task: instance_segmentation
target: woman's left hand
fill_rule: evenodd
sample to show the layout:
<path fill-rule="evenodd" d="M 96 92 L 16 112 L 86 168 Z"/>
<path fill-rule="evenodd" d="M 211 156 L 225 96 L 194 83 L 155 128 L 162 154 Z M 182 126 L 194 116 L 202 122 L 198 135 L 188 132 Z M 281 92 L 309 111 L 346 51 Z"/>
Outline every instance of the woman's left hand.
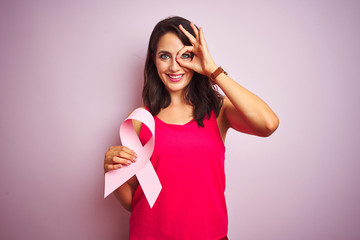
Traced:
<path fill-rule="evenodd" d="M 214 62 L 208 50 L 205 40 L 203 30 L 200 26 L 199 31 L 191 21 L 190 25 L 195 33 L 195 37 L 191 34 L 181 25 L 179 27 L 180 29 L 185 35 L 189 40 L 192 46 L 184 46 L 178 53 L 176 59 L 181 66 L 192 70 L 203 75 L 209 76 L 217 69 L 217 65 Z M 193 59 L 190 61 L 181 58 L 182 55 L 187 52 L 190 52 L 194 54 Z"/>

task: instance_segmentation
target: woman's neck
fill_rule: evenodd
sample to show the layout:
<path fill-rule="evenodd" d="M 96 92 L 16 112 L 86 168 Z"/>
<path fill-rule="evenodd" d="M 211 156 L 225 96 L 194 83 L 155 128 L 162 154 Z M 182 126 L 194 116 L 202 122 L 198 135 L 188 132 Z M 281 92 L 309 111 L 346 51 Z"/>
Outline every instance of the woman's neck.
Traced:
<path fill-rule="evenodd" d="M 179 92 L 172 92 L 174 93 L 170 93 L 170 97 L 171 101 L 170 105 L 177 106 L 188 105 L 185 99 L 184 94 L 185 93 Z"/>
<path fill-rule="evenodd" d="M 193 119 L 193 106 L 190 104 L 186 102 L 185 98 L 181 95 L 170 94 L 171 98 L 171 102 L 169 106 L 165 108 L 161 109 L 161 110 L 158 115 L 158 117 L 166 123 L 181 124 L 187 123 Z"/>

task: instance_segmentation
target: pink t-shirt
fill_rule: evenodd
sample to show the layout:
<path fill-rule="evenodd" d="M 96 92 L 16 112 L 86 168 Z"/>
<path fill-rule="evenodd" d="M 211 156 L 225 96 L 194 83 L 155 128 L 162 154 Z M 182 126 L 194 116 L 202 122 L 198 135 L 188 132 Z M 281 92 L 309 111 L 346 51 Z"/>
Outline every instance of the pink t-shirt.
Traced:
<path fill-rule="evenodd" d="M 225 175 L 224 170 L 225 148 L 218 127 L 215 116 L 213 112 L 209 120 L 204 119 L 204 128 L 198 126 L 195 120 L 183 125 L 167 124 L 155 116 L 155 146 L 151 161 L 156 171 L 162 185 L 162 189 L 153 207 L 150 207 L 140 186 L 136 189 L 131 206 L 132 210 L 130 218 L 130 239 L 134 240 L 189 239 L 219 240 L 227 235 L 228 223 L 227 211 L 224 192 L 225 188 Z M 144 142 L 149 139 L 150 133 L 146 126 L 141 128 L 140 139 Z"/>

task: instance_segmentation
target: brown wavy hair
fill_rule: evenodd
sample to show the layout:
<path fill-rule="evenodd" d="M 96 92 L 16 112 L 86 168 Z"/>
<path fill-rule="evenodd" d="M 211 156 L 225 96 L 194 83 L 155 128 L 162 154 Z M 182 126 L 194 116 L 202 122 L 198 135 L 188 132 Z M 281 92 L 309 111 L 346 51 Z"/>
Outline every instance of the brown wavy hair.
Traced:
<path fill-rule="evenodd" d="M 157 47 L 159 39 L 165 34 L 169 32 L 175 33 L 180 39 L 184 45 L 191 46 L 191 44 L 187 37 L 182 33 L 178 26 L 181 24 L 188 32 L 195 36 L 188 20 L 178 16 L 174 16 L 165 19 L 159 22 L 154 28 L 150 37 L 147 53 L 144 71 L 144 85 L 142 95 L 144 105 L 149 109 L 150 113 L 154 116 L 158 114 L 162 108 L 166 108 L 171 102 L 170 96 L 159 76 L 157 70 L 153 57 L 156 55 Z M 199 126 L 204 127 L 203 121 L 210 118 L 212 110 L 218 116 L 223 102 L 223 98 L 220 94 L 210 82 L 207 76 L 195 72 L 190 82 L 184 89 L 184 98 L 187 103 L 193 105 L 193 116 L 198 125 Z"/>

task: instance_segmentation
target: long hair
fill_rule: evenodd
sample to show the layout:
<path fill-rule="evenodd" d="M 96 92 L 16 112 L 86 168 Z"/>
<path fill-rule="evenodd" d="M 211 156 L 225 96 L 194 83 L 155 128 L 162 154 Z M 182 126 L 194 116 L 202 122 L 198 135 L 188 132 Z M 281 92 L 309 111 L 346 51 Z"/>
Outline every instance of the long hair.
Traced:
<path fill-rule="evenodd" d="M 150 37 L 147 53 L 144 71 L 144 84 L 142 96 L 144 105 L 149 109 L 150 113 L 154 116 L 158 114 L 162 108 L 166 108 L 171 102 L 170 96 L 159 76 L 157 70 L 154 60 L 156 53 L 159 39 L 166 33 L 171 32 L 176 34 L 185 46 L 191 46 L 191 43 L 178 27 L 180 24 L 190 33 L 195 36 L 189 21 L 181 17 L 176 16 L 165 19 L 159 22 L 154 28 Z M 223 98 L 210 82 L 207 76 L 195 72 L 190 82 L 184 89 L 184 98 L 187 103 L 193 105 L 193 116 L 198 125 L 199 126 L 204 127 L 203 121 L 210 118 L 212 110 L 218 116 L 223 102 Z"/>

